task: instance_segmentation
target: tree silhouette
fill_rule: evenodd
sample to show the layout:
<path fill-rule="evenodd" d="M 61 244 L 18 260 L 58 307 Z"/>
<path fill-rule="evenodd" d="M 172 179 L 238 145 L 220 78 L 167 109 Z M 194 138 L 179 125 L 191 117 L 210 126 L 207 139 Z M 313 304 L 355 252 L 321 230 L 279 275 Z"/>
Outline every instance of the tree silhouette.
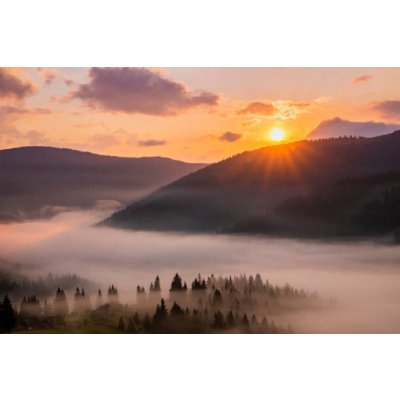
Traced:
<path fill-rule="evenodd" d="M 248 318 L 246 312 L 243 316 L 242 321 L 242 325 L 246 328 L 248 328 L 250 326 Z"/>
<path fill-rule="evenodd" d="M 135 312 L 133 316 L 133 321 L 135 325 L 139 325 L 140 323 L 140 317 L 138 313 L 139 312 Z"/>
<path fill-rule="evenodd" d="M 170 315 L 173 316 L 180 316 L 184 315 L 184 310 L 175 302 L 174 301 L 172 308 L 171 306 Z"/>
<path fill-rule="evenodd" d="M 116 287 L 112 284 L 108 289 L 108 300 L 110 304 L 115 304 L 119 303 L 119 298 L 118 291 L 117 287 Z"/>
<path fill-rule="evenodd" d="M 163 322 L 167 318 L 168 314 L 165 304 L 165 302 L 163 298 L 162 297 L 160 304 L 161 305 L 157 305 L 155 313 L 153 317 L 153 322 L 155 323 L 159 323 Z"/>
<path fill-rule="evenodd" d="M 225 327 L 223 314 L 218 310 L 214 315 L 213 320 L 212 327 L 218 329 L 222 329 Z"/>
<path fill-rule="evenodd" d="M 3 301 L 0 305 L 0 332 L 3 333 L 11 333 L 14 329 L 16 326 L 16 316 L 10 300 L 8 296 L 9 295 L 5 295 Z"/>
<path fill-rule="evenodd" d="M 213 299 L 213 303 L 214 305 L 218 305 L 222 303 L 222 295 L 220 290 L 219 289 L 215 289 Z"/>
<path fill-rule="evenodd" d="M 127 330 L 130 333 L 135 333 L 137 332 L 135 324 L 133 320 L 133 318 L 129 318 Z"/>
<path fill-rule="evenodd" d="M 153 290 L 156 291 L 161 291 L 160 279 L 158 275 L 157 275 L 155 279 L 154 284 Z"/>
<path fill-rule="evenodd" d="M 54 302 L 54 309 L 55 315 L 61 317 L 65 317 L 68 313 L 68 306 L 65 294 L 63 289 L 59 288 L 58 288 L 56 292 L 56 294 Z"/>
<path fill-rule="evenodd" d="M 123 331 L 125 330 L 125 325 L 123 317 L 121 316 L 119 319 L 118 326 L 118 330 Z"/>
<path fill-rule="evenodd" d="M 226 318 L 226 323 L 228 327 L 233 327 L 235 324 L 234 316 L 232 310 L 230 310 L 227 315 Z"/>
<path fill-rule="evenodd" d="M 176 273 L 172 281 L 170 291 L 181 291 L 183 290 L 182 279 L 179 275 L 180 274 Z"/>
<path fill-rule="evenodd" d="M 96 301 L 96 308 L 97 308 L 101 307 L 104 303 L 103 302 L 102 292 L 99 288 L 98 291 Z"/>

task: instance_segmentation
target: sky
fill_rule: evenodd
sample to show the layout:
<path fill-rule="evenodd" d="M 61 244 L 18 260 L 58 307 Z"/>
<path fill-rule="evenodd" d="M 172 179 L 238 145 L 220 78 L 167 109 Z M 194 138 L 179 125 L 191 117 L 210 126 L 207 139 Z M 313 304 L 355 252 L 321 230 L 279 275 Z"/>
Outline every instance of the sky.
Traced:
<path fill-rule="evenodd" d="M 192 162 L 214 162 L 238 153 L 277 143 L 271 140 L 271 132 L 278 128 L 284 132 L 283 142 L 300 140 L 309 137 L 321 137 L 353 134 L 370 136 L 392 132 L 400 123 L 400 68 L 0 68 L 0 149 L 24 146 L 46 146 L 65 147 L 102 154 L 128 157 L 161 156 Z"/>

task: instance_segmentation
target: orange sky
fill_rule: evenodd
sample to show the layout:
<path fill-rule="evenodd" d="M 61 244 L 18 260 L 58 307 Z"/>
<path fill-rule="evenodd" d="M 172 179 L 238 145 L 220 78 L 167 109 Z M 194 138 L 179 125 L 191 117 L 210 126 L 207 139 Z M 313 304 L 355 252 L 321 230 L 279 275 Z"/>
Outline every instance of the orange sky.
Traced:
<path fill-rule="evenodd" d="M 16 69 L 2 68 L 0 72 L 0 148 L 8 148 L 29 145 L 46 145 L 86 150 L 103 154 L 127 156 L 164 156 L 189 161 L 212 162 L 243 151 L 271 144 L 269 133 L 275 127 L 281 127 L 286 133 L 285 141 L 303 139 L 322 121 L 337 117 L 351 121 L 372 121 L 396 124 L 400 122 L 400 69 L 390 68 L 148 68 L 115 69 L 61 68 L 26 68 Z"/>

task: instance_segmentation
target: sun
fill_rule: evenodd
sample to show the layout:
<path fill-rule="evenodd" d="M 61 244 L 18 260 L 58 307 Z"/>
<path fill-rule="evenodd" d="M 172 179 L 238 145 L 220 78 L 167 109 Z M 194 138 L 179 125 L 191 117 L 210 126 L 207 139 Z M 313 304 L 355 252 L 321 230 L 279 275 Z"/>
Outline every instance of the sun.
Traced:
<path fill-rule="evenodd" d="M 283 140 L 284 139 L 286 134 L 285 133 L 281 128 L 273 128 L 271 131 L 269 136 L 271 140 L 275 142 L 279 142 Z"/>

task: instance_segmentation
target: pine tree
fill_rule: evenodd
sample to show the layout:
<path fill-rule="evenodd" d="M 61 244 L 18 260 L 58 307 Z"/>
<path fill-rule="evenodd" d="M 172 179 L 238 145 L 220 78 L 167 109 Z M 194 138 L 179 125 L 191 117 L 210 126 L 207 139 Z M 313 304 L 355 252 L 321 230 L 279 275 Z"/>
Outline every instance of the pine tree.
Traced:
<path fill-rule="evenodd" d="M 125 325 L 123 317 L 121 316 L 119 319 L 118 326 L 118 330 L 123 331 L 125 330 Z"/>
<path fill-rule="evenodd" d="M 154 282 L 154 291 L 161 291 L 160 279 L 158 275 L 157 275 Z"/>
<path fill-rule="evenodd" d="M 176 273 L 171 284 L 170 292 L 171 291 L 179 291 L 183 290 L 182 279 L 179 275 L 179 274 Z"/>
<path fill-rule="evenodd" d="M 224 319 L 223 314 L 219 311 L 218 311 L 214 314 L 212 327 L 218 329 L 223 329 L 225 325 L 224 323 Z"/>
<path fill-rule="evenodd" d="M 143 324 L 143 328 L 144 326 L 145 331 L 148 331 L 152 328 L 151 321 L 150 317 L 148 313 L 146 313 L 144 319 Z"/>
<path fill-rule="evenodd" d="M 216 289 L 214 292 L 213 300 L 213 304 L 216 305 L 218 305 L 222 303 L 222 297 L 221 293 L 219 289 Z"/>
<path fill-rule="evenodd" d="M 165 302 L 163 298 L 162 297 L 160 304 L 161 305 L 157 305 L 155 313 L 153 317 L 153 322 L 156 323 L 160 323 L 164 321 L 167 318 L 168 314 L 165 304 Z"/>
<path fill-rule="evenodd" d="M 5 295 L 3 301 L 0 305 L 0 332 L 3 333 L 11 333 L 14 329 L 16 326 L 16 316 L 10 300 L 8 296 L 9 295 Z"/>
<path fill-rule="evenodd" d="M 248 328 L 250 324 L 249 325 L 249 321 L 246 312 L 243 316 L 242 321 L 242 325 L 247 328 Z"/>
<path fill-rule="evenodd" d="M 127 329 L 129 333 L 135 333 L 137 332 L 135 324 L 133 320 L 133 318 L 129 318 L 128 325 Z"/>
<path fill-rule="evenodd" d="M 232 310 L 230 310 L 227 315 L 226 318 L 226 322 L 228 327 L 233 327 L 235 324 L 234 316 Z"/>
<path fill-rule="evenodd" d="M 96 302 L 96 309 L 100 307 L 104 304 L 103 301 L 102 292 L 99 288 L 98 291 Z"/>
<path fill-rule="evenodd" d="M 139 312 L 135 312 L 135 314 L 133 316 L 133 322 L 136 324 L 134 325 L 139 325 L 140 323 L 140 317 L 138 313 Z"/>
<path fill-rule="evenodd" d="M 175 302 L 174 301 L 172 308 L 171 306 L 170 315 L 173 316 L 180 316 L 184 315 L 184 312 L 182 308 Z"/>
<path fill-rule="evenodd" d="M 68 313 L 68 306 L 65 294 L 63 289 L 59 288 L 58 287 L 56 294 L 54 302 L 54 309 L 55 315 L 61 317 L 65 317 Z"/>

